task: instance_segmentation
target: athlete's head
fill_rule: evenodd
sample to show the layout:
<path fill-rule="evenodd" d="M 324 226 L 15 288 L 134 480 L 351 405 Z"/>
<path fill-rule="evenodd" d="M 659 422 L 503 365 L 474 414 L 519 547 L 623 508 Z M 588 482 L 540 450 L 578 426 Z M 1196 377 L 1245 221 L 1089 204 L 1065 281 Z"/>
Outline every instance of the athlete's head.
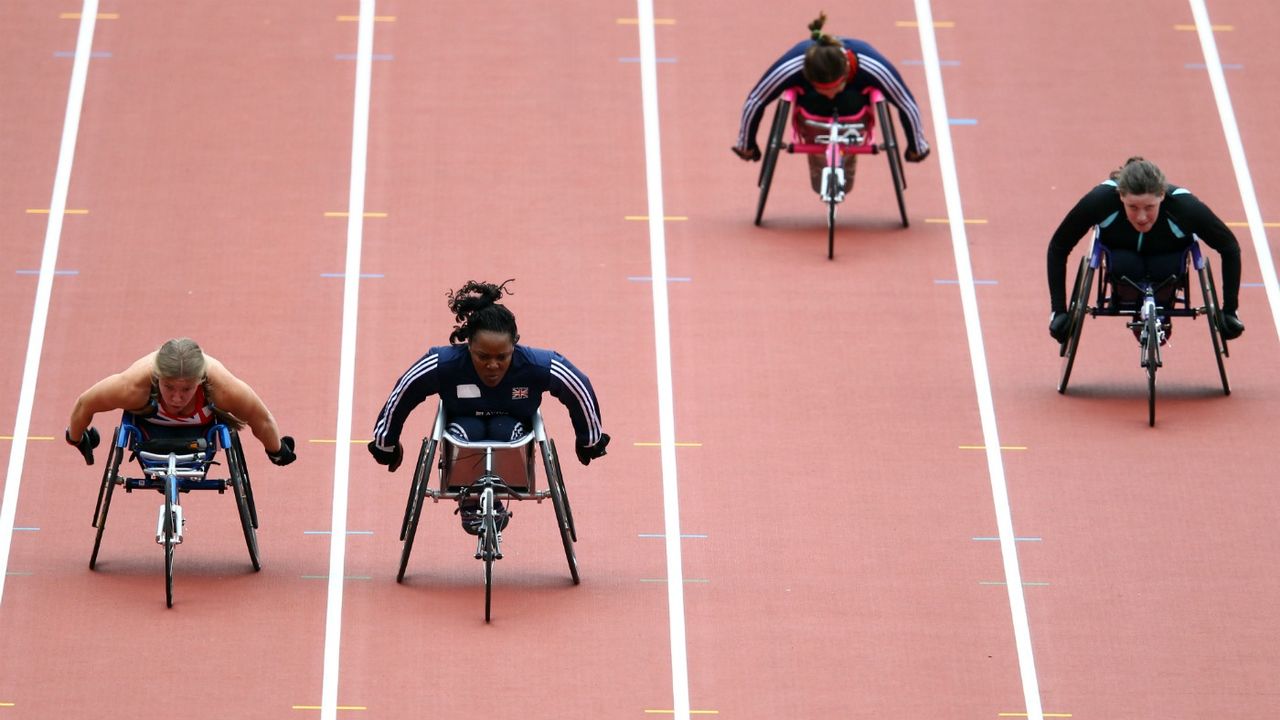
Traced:
<path fill-rule="evenodd" d="M 847 52 L 840 40 L 822 32 L 827 19 L 825 12 L 821 12 L 819 17 L 808 25 L 814 43 L 805 52 L 803 71 L 805 77 L 815 88 L 818 93 L 831 98 L 843 90 L 853 71 L 854 56 Z"/>
<path fill-rule="evenodd" d="M 457 324 L 450 336 L 450 344 L 466 342 L 474 366 L 482 382 L 491 387 L 498 385 L 509 369 L 516 344 L 519 338 L 515 317 L 510 310 L 498 302 L 504 294 L 511 294 L 506 286 L 510 279 L 499 285 L 470 281 L 461 288 L 449 294 L 449 309 L 454 313 Z"/>
<path fill-rule="evenodd" d="M 206 365 L 204 353 L 196 342 L 188 338 L 176 338 L 165 342 L 156 353 L 152 374 L 158 387 L 161 400 L 169 412 L 180 412 L 190 403 L 198 387 L 204 382 L 206 375 Z"/>
<path fill-rule="evenodd" d="M 1158 217 L 1160 205 L 1166 193 L 1166 180 L 1164 174 L 1155 164 L 1140 157 L 1130 157 L 1123 166 L 1112 172 L 1110 177 L 1116 184 L 1129 222 L 1138 232 L 1149 232 Z"/>

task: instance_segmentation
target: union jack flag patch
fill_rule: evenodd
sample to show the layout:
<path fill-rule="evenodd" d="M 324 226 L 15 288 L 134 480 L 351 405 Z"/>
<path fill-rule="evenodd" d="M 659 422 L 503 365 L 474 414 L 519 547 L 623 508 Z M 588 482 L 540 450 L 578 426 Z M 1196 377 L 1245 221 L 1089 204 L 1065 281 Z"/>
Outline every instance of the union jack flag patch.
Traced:
<path fill-rule="evenodd" d="M 529 387 L 513 387 L 511 400 L 520 400 L 529 398 Z"/>

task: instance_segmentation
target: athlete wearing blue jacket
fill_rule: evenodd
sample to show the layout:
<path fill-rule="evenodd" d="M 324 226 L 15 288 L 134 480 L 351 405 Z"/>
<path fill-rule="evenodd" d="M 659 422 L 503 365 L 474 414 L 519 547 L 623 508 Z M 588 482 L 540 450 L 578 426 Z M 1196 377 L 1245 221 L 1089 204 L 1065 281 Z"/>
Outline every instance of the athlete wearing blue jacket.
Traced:
<path fill-rule="evenodd" d="M 576 454 L 583 465 L 605 454 L 610 437 L 602 432 L 599 404 L 588 377 L 557 352 L 520 345 L 514 315 L 497 301 L 506 290 L 505 285 L 471 282 L 450 296 L 450 307 L 459 323 L 450 336 L 451 345 L 431 348 L 400 377 L 379 414 L 368 449 L 376 461 L 394 471 L 402 460 L 401 430 L 409 414 L 430 395 L 439 395 L 444 407 L 450 433 L 465 440 L 511 441 L 531 430 L 531 422 L 545 392 L 550 392 L 568 408 L 576 437 Z"/>
<path fill-rule="evenodd" d="M 900 74 L 888 59 L 866 42 L 849 38 L 837 38 L 820 32 L 827 17 L 823 14 L 809 26 L 813 37 L 792 47 L 767 70 L 748 95 L 742 111 L 737 143 L 732 150 L 744 160 L 758 160 L 761 155 L 756 136 L 765 108 L 789 88 L 800 88 L 803 92 L 798 104 L 815 115 L 831 116 L 836 108 L 842 116 L 854 114 L 866 104 L 865 89 L 875 87 L 899 110 L 907 144 L 905 159 L 915 162 L 923 160 L 931 150 L 923 132 L 919 107 Z"/>

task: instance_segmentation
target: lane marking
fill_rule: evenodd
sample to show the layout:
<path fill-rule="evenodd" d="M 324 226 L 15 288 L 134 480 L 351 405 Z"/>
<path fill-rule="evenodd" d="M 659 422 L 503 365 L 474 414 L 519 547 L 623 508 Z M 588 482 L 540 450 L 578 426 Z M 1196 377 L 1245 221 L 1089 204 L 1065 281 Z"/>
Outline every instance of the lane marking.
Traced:
<path fill-rule="evenodd" d="M 321 720 L 336 720 L 339 678 L 349 482 L 352 420 L 354 397 L 357 329 L 366 183 L 372 64 L 376 0 L 360 0 L 357 33 L 357 55 L 353 96 L 350 186 L 347 213 L 347 235 L 343 303 L 337 418 L 335 436 L 334 477 L 325 631 L 321 705 Z"/>
<path fill-rule="evenodd" d="M 642 221 L 646 222 L 650 219 L 648 215 L 630 215 L 624 216 L 624 220 L 631 221 Z M 689 217 L 685 216 L 663 216 L 663 221 L 687 221 Z"/>
<path fill-rule="evenodd" d="M 925 218 L 925 222 L 928 224 L 951 224 L 952 220 L 949 218 Z M 979 218 L 968 218 L 961 221 L 965 224 L 988 224 L 988 220 Z"/>
<path fill-rule="evenodd" d="M 38 282 L 34 302 L 18 403 L 15 416 L 9 462 L 0 507 L 0 603 L 3 599 L 4 578 L 9 576 L 8 566 L 20 484 L 24 463 L 46 326 L 70 181 L 97 15 L 98 0 L 84 0 L 79 27 L 50 206 L 49 218 L 45 235 Z"/>
<path fill-rule="evenodd" d="M 918 20 L 901 20 L 895 22 L 895 26 L 901 28 L 918 28 L 922 26 Z M 932 28 L 955 28 L 955 22 L 953 21 L 932 21 Z"/>
<path fill-rule="evenodd" d="M 348 218 L 350 217 L 350 213 L 346 211 L 327 211 L 323 213 L 325 217 L 336 217 Z M 388 217 L 388 213 L 384 212 L 362 212 L 361 216 L 365 218 L 384 218 Z"/>
<path fill-rule="evenodd" d="M 1192 10 L 1200 42 L 1229 152 L 1267 295 L 1276 332 L 1280 336 L 1280 285 L 1256 194 L 1222 67 L 1215 39 L 1211 30 L 1218 27 L 1211 24 L 1204 0 L 1189 0 Z"/>
<path fill-rule="evenodd" d="M 85 215 L 89 214 L 89 209 L 68 209 L 64 208 L 61 212 L 66 215 Z M 24 211 L 28 214 L 40 214 L 45 215 L 50 214 L 51 210 L 46 208 L 31 208 Z"/>
<path fill-rule="evenodd" d="M 1026 710 L 1032 720 L 1042 720 L 1043 712 L 1017 552 L 1013 522 L 1003 465 L 993 397 L 968 246 L 956 164 L 949 125 L 946 121 L 948 117 L 930 0 L 914 0 L 933 120 L 950 230 L 972 367 L 976 398 L 981 422 L 1000 546 Z"/>
<path fill-rule="evenodd" d="M 1199 32 L 1200 21 L 1198 15 L 1196 24 L 1178 24 L 1173 26 L 1176 31 L 1192 31 Z M 1214 32 L 1229 32 L 1234 30 L 1234 25 L 1209 25 L 1206 21 L 1205 25 Z M 1192 0 L 1193 16 L 1195 13 L 1195 0 Z"/>
<path fill-rule="evenodd" d="M 672 25 L 676 24 L 676 20 L 672 18 L 646 18 L 653 25 Z M 615 24 L 626 25 L 641 25 L 641 18 L 618 18 Z M 655 56 L 654 61 L 657 61 Z"/>
<path fill-rule="evenodd" d="M 670 319 L 665 242 L 665 218 L 657 82 L 655 23 L 652 0 L 637 0 L 645 158 L 645 170 L 651 266 L 655 355 L 662 477 L 668 612 L 673 715 L 680 720 L 687 720 L 690 715 L 689 685 L 681 547 L 680 514 L 675 437 L 674 386 L 672 366 Z"/>
<path fill-rule="evenodd" d="M 962 450 L 986 450 L 987 446 L 983 445 L 961 445 L 957 447 Z M 1006 451 L 1024 451 L 1029 448 L 1026 446 L 1000 446 L 999 449 Z"/>
<path fill-rule="evenodd" d="M 637 447 L 662 447 L 666 444 L 663 442 L 651 442 L 644 441 L 640 442 L 634 442 L 633 445 Z M 671 444 L 677 447 L 702 447 L 702 442 L 672 442 Z"/>
<path fill-rule="evenodd" d="M 116 20 L 120 17 L 118 13 L 94 13 L 94 20 Z M 59 19 L 82 19 L 84 13 L 64 12 L 59 14 Z"/>

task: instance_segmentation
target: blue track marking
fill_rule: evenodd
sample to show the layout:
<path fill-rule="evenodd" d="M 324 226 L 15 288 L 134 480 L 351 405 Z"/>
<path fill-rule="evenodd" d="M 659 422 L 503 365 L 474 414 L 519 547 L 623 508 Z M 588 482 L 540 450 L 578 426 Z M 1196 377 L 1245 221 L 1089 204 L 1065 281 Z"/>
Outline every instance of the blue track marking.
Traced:
<path fill-rule="evenodd" d="M 112 53 L 109 51 L 92 51 L 89 56 L 92 59 L 103 59 L 112 57 Z M 59 58 L 74 58 L 75 55 L 74 51 L 55 51 L 52 56 Z"/>
<path fill-rule="evenodd" d="M 956 126 L 962 125 L 965 126 L 978 125 L 978 120 L 974 118 L 949 118 L 947 122 L 951 125 Z"/>
<path fill-rule="evenodd" d="M 935 279 L 933 283 L 940 285 L 958 285 L 960 282 L 956 279 Z M 998 280 L 986 280 L 977 279 L 973 280 L 973 285 L 998 285 Z"/>
<path fill-rule="evenodd" d="M 655 63 L 666 63 L 670 64 L 678 62 L 677 59 L 673 57 L 659 57 L 654 60 Z M 619 57 L 618 60 L 621 63 L 638 63 L 642 60 L 638 57 Z"/>
<path fill-rule="evenodd" d="M 1203 63 L 1187 63 L 1183 66 L 1187 69 L 1205 70 L 1207 69 L 1207 65 Z M 1225 70 L 1242 70 L 1244 66 L 1241 64 L 1232 64 L 1224 63 L 1220 66 Z"/>
<path fill-rule="evenodd" d="M 39 270 L 25 269 L 19 269 L 14 272 L 18 275 L 38 276 L 40 272 Z M 72 276 L 80 274 L 78 270 L 55 270 L 52 274 L 62 276 Z"/>
<path fill-rule="evenodd" d="M 909 60 L 904 60 L 899 64 L 906 66 L 924 66 L 924 61 L 920 59 L 907 59 Z M 962 63 L 958 60 L 939 60 L 938 65 L 945 67 L 951 67 L 958 66 Z"/>

